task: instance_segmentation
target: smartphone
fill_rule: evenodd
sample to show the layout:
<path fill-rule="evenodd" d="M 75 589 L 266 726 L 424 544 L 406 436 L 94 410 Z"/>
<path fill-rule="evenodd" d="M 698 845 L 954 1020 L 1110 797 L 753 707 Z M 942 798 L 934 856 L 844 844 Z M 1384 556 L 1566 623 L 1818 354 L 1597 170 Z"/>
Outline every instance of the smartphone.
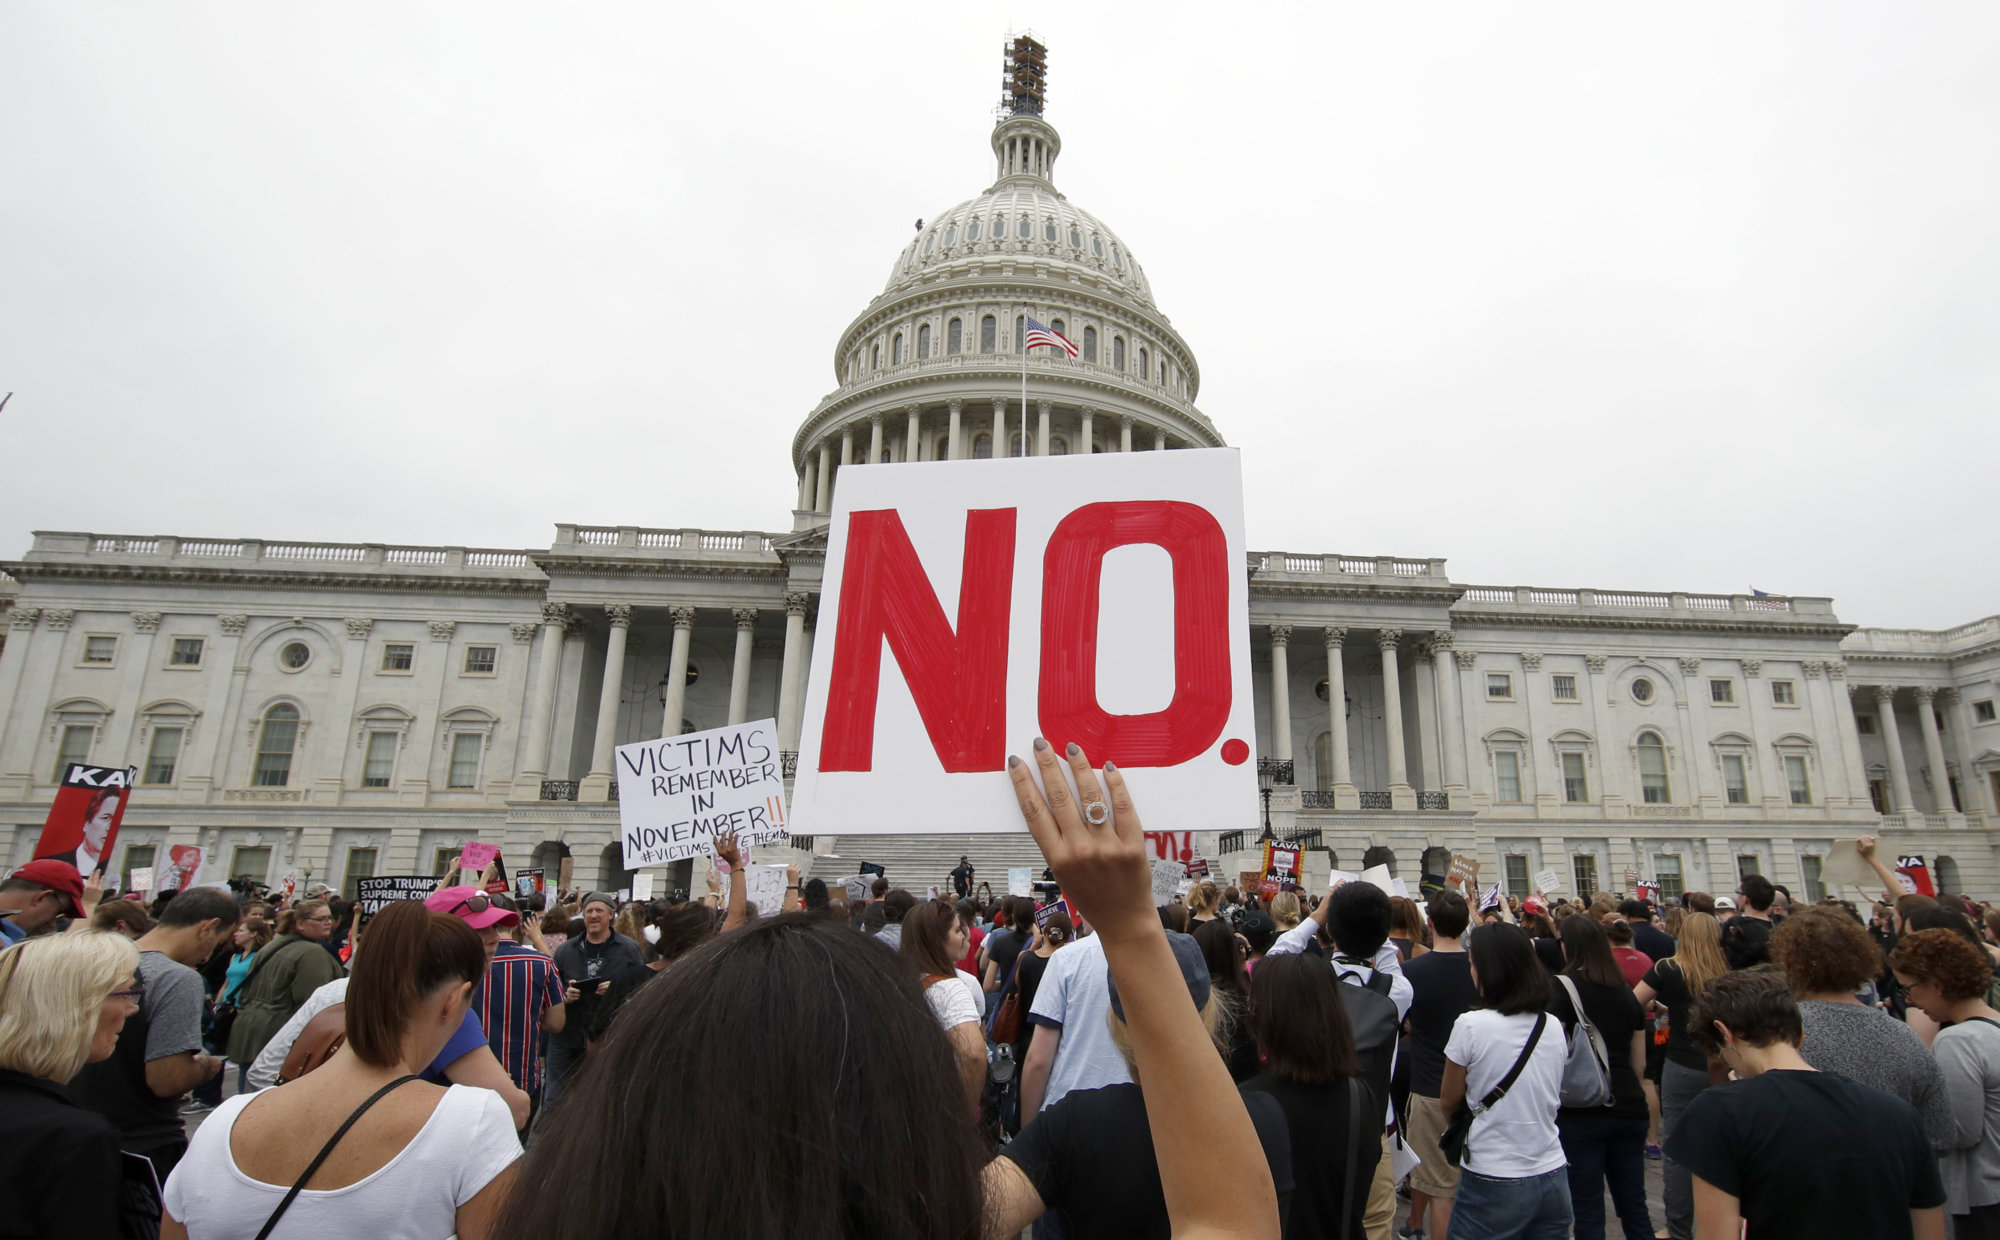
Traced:
<path fill-rule="evenodd" d="M 603 985 L 603 979 L 578 979 L 571 983 L 584 995 L 592 995 Z"/>

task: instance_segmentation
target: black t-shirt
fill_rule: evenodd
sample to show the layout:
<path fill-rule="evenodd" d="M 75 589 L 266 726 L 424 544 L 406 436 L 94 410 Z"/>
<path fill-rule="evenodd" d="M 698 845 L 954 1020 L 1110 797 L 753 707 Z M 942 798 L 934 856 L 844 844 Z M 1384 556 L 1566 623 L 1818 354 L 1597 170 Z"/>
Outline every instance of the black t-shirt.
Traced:
<path fill-rule="evenodd" d="M 1537 956 L 1552 974 L 1560 972 L 1567 966 L 1560 940 L 1552 937 L 1540 937 L 1532 940 Z"/>
<path fill-rule="evenodd" d="M 997 966 L 996 979 L 1004 987 L 1016 960 L 1030 939 L 1009 928 L 1001 926 L 988 935 L 984 944 L 989 960 Z"/>
<path fill-rule="evenodd" d="M 1658 1001 L 1667 1008 L 1670 1026 L 1665 1050 L 1668 1061 L 1699 1070 L 1707 1070 L 1707 1057 L 1688 1037 L 1691 997 L 1678 964 L 1669 959 L 1655 964 L 1640 980 L 1655 991 Z"/>
<path fill-rule="evenodd" d="M 1769 960 L 1772 926 L 1771 922 L 1739 914 L 1724 925 L 1721 935 L 1721 947 L 1732 970 L 1746 969 Z"/>
<path fill-rule="evenodd" d="M 1444 1050 L 1457 1017 L 1474 1006 L 1479 997 L 1470 975 L 1469 955 L 1462 952 L 1432 951 L 1404 965 L 1402 971 L 1415 993 L 1406 1018 L 1412 1034 L 1407 1044 L 1410 1054 L 1410 1092 L 1430 1098 L 1439 1097 L 1445 1060 Z"/>
<path fill-rule="evenodd" d="M 1648 922 L 1634 920 L 1629 923 L 1633 933 L 1633 947 L 1655 961 L 1671 958 L 1676 949 L 1675 940 L 1658 927 Z"/>
<path fill-rule="evenodd" d="M 1158 1238 L 1168 1240 L 1171 1229 L 1141 1086 L 1128 1083 L 1091 1090 L 1072 1091 L 1037 1115 L 1001 1153 L 1022 1169 L 1048 1207 L 1058 1213 L 1064 1236 L 1105 1240 Z M 1291 1145 L 1286 1116 L 1278 1101 L 1267 1093 L 1245 1091 L 1242 1096 L 1265 1153 L 1277 1192 L 1281 1221 L 1285 1216 L 1293 1187 Z"/>
<path fill-rule="evenodd" d="M 1020 997 L 1018 1006 L 1021 1016 L 1018 1038 L 1015 1043 L 1017 1063 L 1023 1059 L 1035 1026 L 1029 1018 L 1039 985 L 1046 970 L 1048 959 L 1031 951 L 1025 951 L 1020 954 L 1016 984 Z"/>
<path fill-rule="evenodd" d="M 565 986 L 577 981 L 599 980 L 604 984 L 593 993 L 587 993 L 576 1003 L 568 1005 L 564 1028 L 550 1038 L 570 1049 L 582 1048 L 588 1040 L 601 1037 L 615 1011 L 618 1001 L 611 984 L 613 979 L 632 967 L 643 963 L 643 955 L 634 941 L 614 932 L 602 944 L 592 943 L 585 936 L 572 937 L 559 946 L 554 959 Z"/>
<path fill-rule="evenodd" d="M 961 864 L 953 869 L 950 874 L 956 893 L 962 897 L 968 894 L 971 888 L 974 874 L 974 868 L 968 864 Z"/>
<path fill-rule="evenodd" d="M 1363 1217 L 1374 1173 L 1382 1155 L 1379 1111 L 1367 1090 L 1353 1090 L 1347 1080 L 1317 1086 L 1282 1080 L 1266 1073 L 1243 1084 L 1244 1093 L 1266 1093 L 1277 1100 L 1285 1116 L 1292 1153 L 1293 1192 L 1283 1234 L 1287 1240 L 1316 1240 L 1343 1235 L 1363 1236 Z M 1358 1098 L 1364 1111 L 1360 1119 L 1352 1195 L 1346 1195 L 1352 1104 Z"/>
<path fill-rule="evenodd" d="M 1633 991 L 1623 985 L 1608 985 L 1572 976 L 1588 1018 L 1605 1040 L 1613 1092 L 1611 1107 L 1565 1108 L 1558 1114 L 1606 1114 L 1624 1116 L 1647 1116 L 1648 1108 L 1639 1078 L 1631 1059 L 1631 1038 L 1645 1026 L 1644 1012 Z M 1566 989 L 1558 980 L 1548 1012 L 1562 1020 L 1566 1037 L 1576 1020 Z"/>
<path fill-rule="evenodd" d="M 1835 1074 L 1796 1070 L 1777 1070 L 1703 1091 L 1687 1107 L 1667 1141 L 1666 1154 L 1709 1183 L 1739 1198 L 1749 1240 L 1822 1240 L 1830 1236 L 1865 1236 L 1873 1240 L 1912 1236 L 1910 1210 L 1942 1206 L 1947 1196 L 1918 1112 L 1902 1099 Z"/>

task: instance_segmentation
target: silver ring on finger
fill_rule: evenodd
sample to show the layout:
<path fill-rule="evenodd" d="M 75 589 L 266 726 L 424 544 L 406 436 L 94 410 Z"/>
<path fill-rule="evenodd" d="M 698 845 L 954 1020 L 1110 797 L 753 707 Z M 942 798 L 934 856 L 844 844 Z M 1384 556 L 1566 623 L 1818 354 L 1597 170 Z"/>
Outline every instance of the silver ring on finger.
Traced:
<path fill-rule="evenodd" d="M 1094 826 L 1104 825 L 1110 819 L 1110 812 L 1108 804 L 1102 801 L 1093 801 L 1085 803 L 1082 807 L 1082 815 L 1085 822 Z"/>

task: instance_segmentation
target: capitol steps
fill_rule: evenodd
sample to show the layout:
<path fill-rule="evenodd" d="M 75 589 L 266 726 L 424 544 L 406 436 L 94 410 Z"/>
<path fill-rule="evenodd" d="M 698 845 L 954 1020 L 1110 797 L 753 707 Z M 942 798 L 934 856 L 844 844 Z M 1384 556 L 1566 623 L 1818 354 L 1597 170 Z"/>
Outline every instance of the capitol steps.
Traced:
<path fill-rule="evenodd" d="M 961 855 L 968 857 L 976 872 L 974 882 L 988 882 L 996 895 L 1005 895 L 1008 867 L 1027 866 L 1038 880 L 1046 863 L 1033 839 L 1025 832 L 1010 834 L 941 834 L 821 837 L 832 838 L 834 857 L 814 856 L 806 872 L 808 877 L 819 877 L 831 885 L 858 872 L 862 862 L 884 866 L 890 885 L 907 889 L 921 897 L 931 884 L 950 894 L 949 873 Z M 776 851 L 759 849 L 759 860 Z"/>

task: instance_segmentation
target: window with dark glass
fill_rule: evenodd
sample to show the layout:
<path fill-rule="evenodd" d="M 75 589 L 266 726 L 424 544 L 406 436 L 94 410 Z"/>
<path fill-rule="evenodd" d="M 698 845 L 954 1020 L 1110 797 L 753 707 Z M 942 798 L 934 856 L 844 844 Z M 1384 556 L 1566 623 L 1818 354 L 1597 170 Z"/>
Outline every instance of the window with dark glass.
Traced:
<path fill-rule="evenodd" d="M 993 353 L 997 347 L 997 319 L 992 315 L 987 315 L 982 317 L 980 325 L 980 353 Z"/>
<path fill-rule="evenodd" d="M 260 731 L 253 783 L 257 786 L 282 787 L 288 784 L 298 734 L 299 714 L 296 708 L 286 704 L 279 704 L 268 711 Z"/>
<path fill-rule="evenodd" d="M 947 354 L 956 356 L 962 352 L 963 338 L 963 325 L 960 319 L 954 318 L 947 324 Z"/>

